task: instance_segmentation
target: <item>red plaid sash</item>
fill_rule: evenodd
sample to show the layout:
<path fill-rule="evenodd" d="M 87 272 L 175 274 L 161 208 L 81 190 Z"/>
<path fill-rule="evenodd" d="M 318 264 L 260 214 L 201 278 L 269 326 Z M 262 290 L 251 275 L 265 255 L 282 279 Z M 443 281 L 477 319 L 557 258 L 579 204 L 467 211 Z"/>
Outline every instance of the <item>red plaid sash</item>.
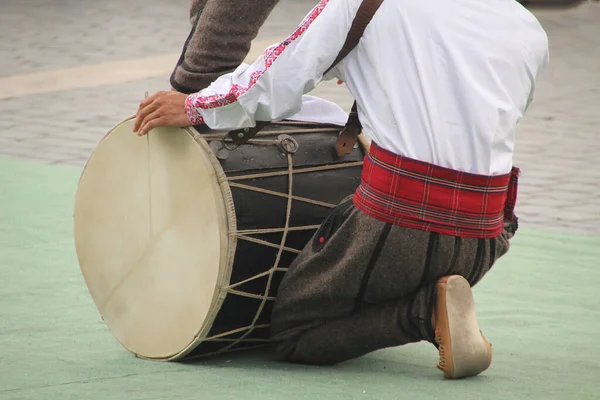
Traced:
<path fill-rule="evenodd" d="M 401 226 L 456 236 L 472 238 L 494 238 L 502 233 L 504 220 L 513 221 L 516 201 L 519 169 L 515 168 L 508 174 L 497 176 L 490 176 L 471 174 L 400 156 L 385 150 L 373 143 L 364 163 L 362 181 L 353 198 L 355 205 L 363 212 L 381 221 Z"/>

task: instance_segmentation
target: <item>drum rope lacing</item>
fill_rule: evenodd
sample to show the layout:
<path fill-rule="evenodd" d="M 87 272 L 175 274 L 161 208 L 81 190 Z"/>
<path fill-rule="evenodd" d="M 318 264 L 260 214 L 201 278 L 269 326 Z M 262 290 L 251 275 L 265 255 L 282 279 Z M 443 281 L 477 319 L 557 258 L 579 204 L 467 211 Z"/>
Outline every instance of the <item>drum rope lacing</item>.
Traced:
<path fill-rule="evenodd" d="M 316 167 L 312 167 L 297 169 L 293 171 L 293 174 L 297 174 L 331 170 L 351 167 L 363 165 L 363 161 L 359 161 L 355 162 L 339 164 L 327 165 Z M 278 172 L 273 172 L 239 176 L 233 177 L 228 177 L 227 180 L 230 181 L 245 180 L 268 177 L 283 176 L 289 173 L 286 171 L 282 171 Z"/>
<path fill-rule="evenodd" d="M 273 266 L 266 271 L 239 282 L 222 287 L 222 290 L 231 294 L 261 300 L 259 307 L 250 325 L 225 332 L 205 338 L 204 341 L 231 342 L 213 354 L 217 354 L 232 350 L 237 345 L 242 342 L 253 342 L 262 343 L 262 345 L 252 347 L 261 347 L 267 345 L 272 341 L 268 339 L 246 338 L 256 329 L 269 328 L 271 324 L 264 324 L 256 325 L 267 302 L 275 300 L 275 296 L 269 296 L 271 289 L 271 285 L 275 272 L 285 272 L 289 268 L 281 268 L 279 265 L 283 251 L 299 254 L 301 250 L 285 246 L 288 231 L 317 230 L 321 225 L 289 226 L 293 200 L 333 209 L 337 205 L 329 203 L 293 195 L 293 175 L 298 174 L 355 167 L 364 165 L 362 161 L 295 169 L 293 167 L 293 156 L 292 152 L 287 152 L 287 170 L 283 171 L 228 177 L 224 176 L 224 180 L 231 187 L 263 193 L 279 197 L 287 198 L 287 203 L 285 224 L 283 228 L 250 229 L 246 230 L 231 230 L 230 236 L 262 245 L 279 249 Z M 235 182 L 239 181 L 264 178 L 288 175 L 288 192 L 284 193 Z M 268 276 L 264 295 L 249 293 L 236 289 L 244 284 L 266 276 Z M 282 238 L 279 244 L 266 241 L 249 236 L 268 233 L 283 233 Z M 298 129 L 285 131 L 286 134 L 293 133 L 305 133 L 329 131 L 339 132 L 339 128 L 318 128 L 316 129 Z M 248 142 L 260 145 L 278 145 L 281 141 L 264 139 L 252 139 Z M 224 134 L 204 134 L 199 136 L 206 140 L 221 140 Z M 271 135 L 283 133 L 282 131 L 261 131 L 258 135 Z M 244 332 L 239 338 L 228 338 L 226 337 L 240 332 Z M 231 173 L 236 171 L 226 171 Z"/>
<path fill-rule="evenodd" d="M 285 223 L 283 231 L 282 237 L 274 264 L 263 276 L 268 276 L 265 291 L 262 296 L 238 291 L 232 288 L 240 284 L 227 286 L 223 289 L 233 294 L 242 295 L 262 300 L 252 321 L 246 332 L 218 352 L 225 352 L 232 348 L 236 345 L 241 342 L 257 328 L 256 324 L 261 315 L 267 301 L 276 299 L 274 296 L 269 296 L 274 273 L 279 270 L 285 270 L 278 267 L 284 250 L 286 241 L 290 226 L 289 226 L 291 215 L 293 197 L 293 170 L 292 153 L 287 153 L 288 171 L 288 191 Z M 253 341 L 269 342 L 268 339 L 257 339 Z M 207 340 L 216 339 L 215 337 L 205 339 Z M 269 325 L 261 325 L 261 327 L 269 327 Z"/>

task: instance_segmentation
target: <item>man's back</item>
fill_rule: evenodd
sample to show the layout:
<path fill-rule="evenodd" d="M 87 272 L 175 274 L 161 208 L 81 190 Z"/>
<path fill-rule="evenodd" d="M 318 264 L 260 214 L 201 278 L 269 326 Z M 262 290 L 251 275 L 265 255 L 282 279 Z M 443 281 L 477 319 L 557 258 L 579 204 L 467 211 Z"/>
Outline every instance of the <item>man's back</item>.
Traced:
<path fill-rule="evenodd" d="M 379 146 L 398 155 L 465 172 L 486 175 L 502 175 L 511 171 L 516 125 L 522 116 L 534 90 L 535 78 L 546 63 L 548 55 L 547 37 L 536 18 L 514 0 L 385 0 L 366 29 L 357 47 L 324 78 L 342 78 L 356 99 L 363 128 Z M 187 114 L 192 123 L 206 123 L 215 130 L 254 126 L 256 121 L 267 121 L 290 117 L 302 109 L 302 94 L 309 92 L 319 83 L 342 47 L 362 0 L 322 0 L 287 39 L 271 47 L 253 65 L 242 65 L 234 73 L 221 77 L 206 90 L 187 99 Z"/>
<path fill-rule="evenodd" d="M 520 120 L 533 92 L 536 76 L 547 60 L 547 37 L 534 16 L 513 0 L 457 0 L 450 2 L 439 0 L 386 0 L 366 30 L 358 48 L 334 70 L 334 74 L 341 76 L 359 103 L 361 120 L 365 130 L 380 145 L 398 154 L 463 171 L 485 175 L 506 174 L 511 168 L 516 123 Z M 350 0 L 347 7 L 357 8 L 361 0 Z"/>

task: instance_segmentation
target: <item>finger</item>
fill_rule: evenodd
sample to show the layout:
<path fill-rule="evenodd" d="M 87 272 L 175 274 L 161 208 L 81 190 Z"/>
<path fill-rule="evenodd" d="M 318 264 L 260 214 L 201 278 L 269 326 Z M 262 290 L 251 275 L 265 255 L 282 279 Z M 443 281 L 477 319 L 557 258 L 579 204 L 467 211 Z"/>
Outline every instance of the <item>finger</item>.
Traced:
<path fill-rule="evenodd" d="M 135 114 L 135 120 L 133 130 L 135 132 L 137 132 L 140 126 L 143 121 L 142 112 L 149 106 L 148 104 L 144 105 L 141 102 Z"/>
<path fill-rule="evenodd" d="M 161 106 L 156 102 L 150 104 L 146 106 L 137 112 L 136 116 L 136 120 L 134 126 L 133 131 L 136 132 L 138 131 L 140 126 L 143 125 L 144 122 L 147 117 L 158 110 Z"/>
<path fill-rule="evenodd" d="M 140 108 L 142 108 L 152 103 L 156 100 L 162 97 L 167 93 L 163 91 L 160 91 L 146 98 L 140 102 Z"/>
<path fill-rule="evenodd" d="M 139 110 L 138 110 L 134 118 L 134 125 L 132 129 L 133 132 L 137 132 L 142 121 L 139 117 Z"/>
<path fill-rule="evenodd" d="M 154 111 L 146 116 L 145 117 L 140 123 L 140 126 L 137 131 L 138 135 L 141 136 L 145 135 L 149 130 L 150 129 L 146 129 L 147 125 L 152 121 L 161 117 L 162 113 L 160 108 L 159 108 Z"/>
<path fill-rule="evenodd" d="M 147 134 L 153 129 L 160 126 L 164 126 L 165 124 L 164 117 L 159 117 L 149 121 L 143 126 L 142 127 L 139 134 L 141 136 L 143 136 Z"/>
<path fill-rule="evenodd" d="M 159 93 L 157 93 L 149 97 L 147 97 L 143 100 L 140 103 L 138 107 L 138 112 L 144 108 L 151 104 L 159 97 Z"/>
<path fill-rule="evenodd" d="M 136 119 L 133 130 L 135 133 L 139 129 L 140 125 L 143 120 L 143 110 L 145 109 L 163 96 L 164 96 L 165 92 L 157 92 L 151 96 L 146 98 L 140 102 L 140 104 L 136 113 Z"/>

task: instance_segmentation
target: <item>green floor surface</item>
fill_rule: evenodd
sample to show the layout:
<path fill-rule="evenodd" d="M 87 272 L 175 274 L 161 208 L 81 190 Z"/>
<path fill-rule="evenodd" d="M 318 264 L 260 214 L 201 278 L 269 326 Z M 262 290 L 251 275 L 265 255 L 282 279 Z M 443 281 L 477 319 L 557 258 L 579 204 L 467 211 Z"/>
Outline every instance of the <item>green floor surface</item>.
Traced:
<path fill-rule="evenodd" d="M 444 381 L 435 367 L 437 353 L 431 345 L 421 344 L 385 350 L 333 367 L 307 367 L 272 362 L 264 352 L 229 355 L 190 364 L 148 362 L 134 358 L 115 341 L 101 320 L 89 296 L 78 267 L 72 236 L 72 207 L 79 174 L 76 168 L 44 166 L 0 159 L 0 399 L 129 399 L 283 399 L 570 399 L 600 399 L 600 308 L 598 292 L 600 285 L 600 239 L 596 238 L 521 229 L 510 252 L 475 290 L 480 324 L 494 345 L 494 363 L 482 377 L 454 382 Z"/>

